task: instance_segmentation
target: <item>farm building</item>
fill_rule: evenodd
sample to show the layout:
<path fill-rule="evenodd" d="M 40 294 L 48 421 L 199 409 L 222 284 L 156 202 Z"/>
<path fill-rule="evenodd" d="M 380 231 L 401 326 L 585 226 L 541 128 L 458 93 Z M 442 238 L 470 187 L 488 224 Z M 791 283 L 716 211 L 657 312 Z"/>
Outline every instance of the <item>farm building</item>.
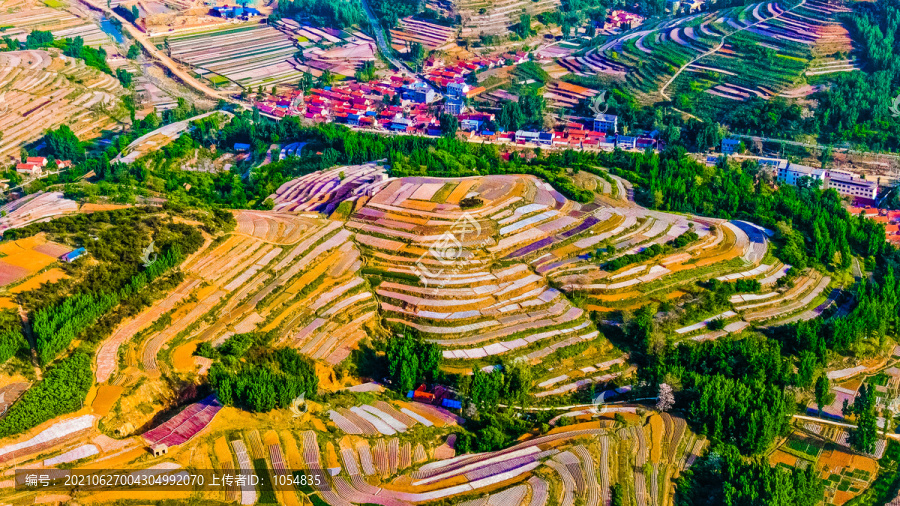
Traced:
<path fill-rule="evenodd" d="M 626 149 L 632 149 L 636 148 L 637 138 L 632 136 L 620 135 L 616 137 L 616 144 L 619 148 Z"/>
<path fill-rule="evenodd" d="M 451 82 L 446 85 L 447 93 L 454 96 L 461 97 L 466 95 L 472 88 L 470 85 L 464 82 Z"/>
<path fill-rule="evenodd" d="M 464 119 L 460 121 L 460 129 L 466 131 L 473 131 L 478 130 L 481 126 L 482 122 L 478 120 L 474 119 Z"/>
<path fill-rule="evenodd" d="M 607 21 L 604 27 L 606 29 L 619 28 L 626 29 L 635 28 L 644 22 L 645 18 L 637 14 L 632 13 L 620 10 L 612 11 L 607 18 Z"/>
<path fill-rule="evenodd" d="M 827 174 L 828 188 L 834 188 L 840 194 L 873 201 L 877 198 L 878 188 L 877 183 L 865 180 L 854 174 L 831 171 Z"/>
<path fill-rule="evenodd" d="M 878 187 L 877 183 L 865 180 L 854 174 L 829 170 L 789 163 L 778 169 L 777 180 L 794 186 L 805 176 L 821 183 L 823 188 L 832 188 L 842 195 L 867 200 L 873 200 L 877 197 Z"/>
<path fill-rule="evenodd" d="M 216 16 L 224 18 L 233 18 L 241 16 L 252 17 L 260 15 L 260 12 L 256 9 L 248 7 L 236 6 L 230 6 L 226 5 L 211 8 L 210 13 Z"/>
<path fill-rule="evenodd" d="M 464 105 L 462 101 L 457 99 L 448 99 L 444 105 L 444 112 L 448 114 L 455 115 L 461 114 L 464 108 Z"/>
<path fill-rule="evenodd" d="M 608 132 L 615 133 L 617 130 L 618 117 L 616 115 L 600 114 L 594 118 L 593 126 L 593 130 L 603 132 Z"/>
<path fill-rule="evenodd" d="M 403 98 L 418 103 L 432 103 L 436 98 L 434 90 L 425 83 L 419 82 L 414 82 L 403 87 Z"/>
<path fill-rule="evenodd" d="M 721 150 L 723 154 L 731 155 L 739 151 L 739 147 L 742 142 L 738 139 L 727 138 L 722 140 Z"/>
<path fill-rule="evenodd" d="M 86 249 L 82 247 L 76 249 L 61 256 L 60 259 L 63 261 L 70 263 L 82 256 L 86 253 Z"/>
<path fill-rule="evenodd" d="M 25 174 L 33 176 L 38 176 L 42 174 L 42 169 L 40 165 L 29 163 L 20 163 L 16 165 L 16 172 L 21 174 Z"/>

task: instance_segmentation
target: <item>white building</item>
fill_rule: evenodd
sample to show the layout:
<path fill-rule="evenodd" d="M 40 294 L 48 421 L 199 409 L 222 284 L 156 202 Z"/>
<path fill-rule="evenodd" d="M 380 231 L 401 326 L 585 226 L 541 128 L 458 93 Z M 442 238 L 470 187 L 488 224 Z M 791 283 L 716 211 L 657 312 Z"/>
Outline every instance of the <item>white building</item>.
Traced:
<path fill-rule="evenodd" d="M 777 168 L 777 180 L 792 185 L 796 185 L 802 177 L 808 177 L 815 181 L 820 182 L 822 189 L 832 188 L 842 195 L 857 198 L 872 200 L 876 199 L 878 191 L 877 183 L 863 179 L 857 175 L 845 172 L 835 171 L 790 163 L 778 163 Z"/>
<path fill-rule="evenodd" d="M 854 174 L 832 171 L 828 172 L 828 187 L 833 188 L 841 194 L 853 197 L 857 197 L 870 200 L 876 200 L 878 190 L 878 186 L 876 182 L 865 180 Z"/>

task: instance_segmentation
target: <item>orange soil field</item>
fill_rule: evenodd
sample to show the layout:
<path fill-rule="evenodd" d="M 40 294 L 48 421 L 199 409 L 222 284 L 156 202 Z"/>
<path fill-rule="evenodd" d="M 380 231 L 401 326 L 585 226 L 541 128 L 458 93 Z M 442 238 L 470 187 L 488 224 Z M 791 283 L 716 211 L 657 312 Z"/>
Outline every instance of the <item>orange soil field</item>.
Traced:
<path fill-rule="evenodd" d="M 220 469 L 224 469 L 228 466 L 232 465 L 232 455 L 225 437 L 219 437 L 214 443 L 213 447 L 219 470 Z"/>
<path fill-rule="evenodd" d="M 436 427 L 442 427 L 446 425 L 444 421 L 436 417 L 432 416 L 426 411 L 421 409 L 417 409 L 415 403 L 410 403 L 403 406 L 432 422 Z"/>
<path fill-rule="evenodd" d="M 665 431 L 665 427 L 661 416 L 657 414 L 654 414 L 649 417 L 648 422 L 650 429 L 650 439 L 651 443 L 650 448 L 650 461 L 653 463 L 657 463 L 661 461 L 662 444 L 663 436 Z"/>
<path fill-rule="evenodd" d="M 325 446 L 325 463 L 328 468 L 333 468 L 342 467 L 338 459 L 337 454 L 335 447 L 333 443 L 329 441 Z"/>
<path fill-rule="evenodd" d="M 108 204 L 86 203 L 80 207 L 80 212 L 87 213 L 102 211 L 108 211 L 112 210 L 123 209 L 129 207 L 128 205 Z"/>
<path fill-rule="evenodd" d="M 287 466 L 289 469 L 296 470 L 304 469 L 305 465 L 296 440 L 291 432 L 286 430 L 281 430 L 281 438 Z"/>
<path fill-rule="evenodd" d="M 264 433 L 262 437 L 263 443 L 268 451 L 269 445 L 279 445 L 280 443 L 277 434 L 274 430 L 269 430 Z"/>
<path fill-rule="evenodd" d="M 103 504 L 112 503 L 118 501 L 138 502 L 143 501 L 155 503 L 160 500 L 161 494 L 159 490 L 149 491 L 138 491 L 133 490 L 126 490 L 103 492 L 93 492 L 89 495 L 79 496 L 79 502 L 83 504 Z M 194 495 L 194 491 L 184 491 L 182 492 L 169 490 L 164 493 L 167 500 L 182 500 L 185 504 Z"/>
<path fill-rule="evenodd" d="M 798 459 L 797 457 L 787 453 L 780 450 L 777 450 L 770 456 L 769 461 L 771 465 L 776 465 L 782 463 L 791 467 L 795 467 L 796 463 Z"/>
<path fill-rule="evenodd" d="M 199 344 L 196 342 L 189 342 L 181 345 L 174 350 L 172 354 L 172 359 L 174 368 L 179 371 L 184 371 L 196 369 L 196 365 L 193 354 Z"/>
<path fill-rule="evenodd" d="M 831 469 L 835 467 L 839 467 L 843 468 L 849 466 L 852 461 L 852 454 L 838 450 L 834 450 L 830 452 L 827 451 L 822 453 L 818 461 L 819 466 L 825 466 L 827 469 Z"/>
<path fill-rule="evenodd" d="M 123 391 L 123 387 L 110 385 L 101 385 L 98 389 L 96 397 L 91 405 L 95 414 L 101 417 L 105 416 L 110 410 Z"/>
<path fill-rule="evenodd" d="M 437 204 L 433 202 L 429 202 L 412 200 L 408 200 L 403 203 L 404 207 L 411 209 L 425 211 L 432 211 L 436 208 Z"/>
<path fill-rule="evenodd" d="M 0 309 L 16 309 L 18 306 L 16 302 L 12 299 L 8 297 L 0 297 Z"/>
<path fill-rule="evenodd" d="M 605 426 L 599 421 L 591 421 L 593 422 L 579 423 L 563 427 L 558 427 L 550 430 L 546 435 L 551 435 L 573 431 L 576 431 L 590 429 L 601 429 Z M 627 418 L 627 416 L 632 413 L 620 413 Z"/>
<path fill-rule="evenodd" d="M 850 492 L 837 490 L 834 495 L 833 504 L 840 506 L 844 504 L 855 496 Z"/>
<path fill-rule="evenodd" d="M 877 472 L 879 468 L 878 463 L 873 459 L 868 457 L 857 455 L 853 455 L 851 466 L 855 469 L 863 470 L 868 472 L 874 476 Z"/>
<path fill-rule="evenodd" d="M 2 261 L 9 264 L 21 267 L 34 271 L 40 270 L 48 266 L 58 259 L 35 250 L 34 247 L 46 244 L 48 241 L 39 236 L 34 236 L 28 238 L 14 241 L 0 245 L 0 253 L 7 255 L 2 257 Z"/>
<path fill-rule="evenodd" d="M 139 447 L 114 457 L 103 461 L 103 469 L 125 469 L 129 463 L 143 456 L 149 455 L 146 447 Z M 77 467 L 80 469 L 90 469 L 98 467 L 93 463 L 89 462 Z"/>
<path fill-rule="evenodd" d="M 31 278 L 10 290 L 10 293 L 15 294 L 36 289 L 45 283 L 53 283 L 68 277 L 60 268 L 53 268 Z"/>

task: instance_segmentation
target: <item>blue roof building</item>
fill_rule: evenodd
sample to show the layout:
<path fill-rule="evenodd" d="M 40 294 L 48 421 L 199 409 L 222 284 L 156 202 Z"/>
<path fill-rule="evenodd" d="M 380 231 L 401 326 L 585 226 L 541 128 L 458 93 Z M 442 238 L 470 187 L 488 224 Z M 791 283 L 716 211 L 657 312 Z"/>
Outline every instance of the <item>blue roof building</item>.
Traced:
<path fill-rule="evenodd" d="M 70 263 L 87 253 L 86 252 L 86 249 L 83 247 L 76 249 L 61 256 L 60 259 L 65 262 Z"/>
<path fill-rule="evenodd" d="M 735 153 L 739 151 L 739 147 L 741 142 L 740 139 L 726 138 L 722 140 L 721 149 L 722 153 L 730 155 Z"/>
<path fill-rule="evenodd" d="M 441 403 L 442 407 L 456 409 L 460 409 L 462 408 L 462 404 L 460 401 L 456 400 L 447 399 L 443 399 Z"/>

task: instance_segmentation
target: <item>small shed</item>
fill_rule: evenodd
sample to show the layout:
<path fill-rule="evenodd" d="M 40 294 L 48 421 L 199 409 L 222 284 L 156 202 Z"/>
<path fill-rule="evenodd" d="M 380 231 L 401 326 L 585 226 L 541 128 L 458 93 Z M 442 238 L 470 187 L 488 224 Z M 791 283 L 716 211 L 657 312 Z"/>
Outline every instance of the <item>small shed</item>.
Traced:
<path fill-rule="evenodd" d="M 154 446 L 151 449 L 154 457 L 158 457 L 164 455 L 168 453 L 168 446 L 161 443 Z"/>
<path fill-rule="evenodd" d="M 70 263 L 82 256 L 86 253 L 86 249 L 83 247 L 76 249 L 61 256 L 60 259 L 65 262 Z"/>

